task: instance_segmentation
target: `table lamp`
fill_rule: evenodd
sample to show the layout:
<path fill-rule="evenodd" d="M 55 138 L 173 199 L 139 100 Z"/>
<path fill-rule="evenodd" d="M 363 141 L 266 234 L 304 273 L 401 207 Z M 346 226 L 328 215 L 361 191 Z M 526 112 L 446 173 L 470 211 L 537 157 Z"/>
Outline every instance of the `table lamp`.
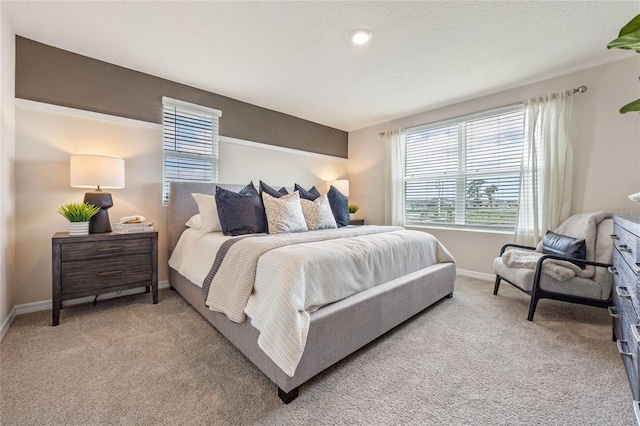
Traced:
<path fill-rule="evenodd" d="M 84 202 L 98 206 L 101 208 L 100 212 L 91 218 L 89 224 L 89 233 L 104 233 L 112 231 L 107 210 L 114 205 L 110 193 L 102 190 L 104 189 L 116 189 L 125 187 L 125 181 L 124 160 L 110 157 L 93 155 L 72 155 L 70 158 L 70 183 L 71 187 L 82 188 L 96 188 L 95 191 L 85 192 Z"/>
<path fill-rule="evenodd" d="M 347 197 L 349 196 L 349 180 L 333 180 L 335 181 L 329 181 L 328 183 L 330 186 L 334 186 L 340 193 Z"/>

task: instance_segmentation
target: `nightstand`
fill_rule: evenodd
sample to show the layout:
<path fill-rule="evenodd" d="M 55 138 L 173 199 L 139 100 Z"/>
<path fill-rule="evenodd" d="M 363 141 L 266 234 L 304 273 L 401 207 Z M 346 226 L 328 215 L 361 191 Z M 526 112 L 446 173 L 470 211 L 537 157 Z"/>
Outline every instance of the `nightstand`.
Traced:
<path fill-rule="evenodd" d="M 353 225 L 358 226 L 366 224 L 364 219 L 355 219 L 353 220 L 349 220 L 349 225 Z"/>
<path fill-rule="evenodd" d="M 158 303 L 158 281 L 157 268 L 158 258 L 158 231 L 127 234 L 104 233 L 81 236 L 70 236 L 66 233 L 56 233 L 52 239 L 52 290 L 53 300 L 52 326 L 58 325 L 63 300 L 114 292 L 143 286 L 148 294 L 151 287 L 153 304 Z"/>

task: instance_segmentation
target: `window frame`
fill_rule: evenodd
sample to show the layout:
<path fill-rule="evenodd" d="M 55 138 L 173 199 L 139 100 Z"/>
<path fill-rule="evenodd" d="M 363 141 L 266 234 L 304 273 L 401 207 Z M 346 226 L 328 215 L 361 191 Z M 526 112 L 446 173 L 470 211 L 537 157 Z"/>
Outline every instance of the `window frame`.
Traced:
<path fill-rule="evenodd" d="M 211 182 L 215 182 L 218 180 L 219 146 L 219 120 L 222 115 L 222 111 L 215 109 L 163 96 L 162 101 L 163 106 L 162 135 L 162 206 L 168 206 L 169 194 L 169 182 L 181 180 L 182 179 L 167 179 L 167 158 L 186 159 L 190 159 L 209 162 L 211 166 Z M 207 116 L 211 118 L 211 152 L 207 154 L 199 154 L 165 149 L 165 134 L 166 130 L 165 123 L 165 109 L 166 107 L 184 110 L 188 112 Z M 183 179 L 186 181 L 192 181 L 188 179 Z"/>
<path fill-rule="evenodd" d="M 467 190 L 466 179 L 470 176 L 481 176 L 494 177 L 516 173 L 521 176 L 521 163 L 516 167 L 499 168 L 491 170 L 471 173 L 466 170 L 467 162 L 467 149 L 468 141 L 466 133 L 466 123 L 491 117 L 520 112 L 522 119 L 522 133 L 523 147 L 527 126 L 524 103 L 516 103 L 435 122 L 407 128 L 404 135 L 404 165 L 403 188 L 404 216 L 405 225 L 412 227 L 452 228 L 468 230 L 475 230 L 511 233 L 515 231 L 515 223 L 507 226 L 469 224 L 465 223 L 466 218 Z M 457 166 L 455 174 L 442 173 L 429 175 L 425 174 L 409 176 L 407 172 L 407 142 L 409 135 L 454 125 L 458 125 L 458 155 Z M 420 222 L 407 220 L 407 182 L 442 178 L 455 179 L 455 216 L 454 223 L 448 222 Z"/>

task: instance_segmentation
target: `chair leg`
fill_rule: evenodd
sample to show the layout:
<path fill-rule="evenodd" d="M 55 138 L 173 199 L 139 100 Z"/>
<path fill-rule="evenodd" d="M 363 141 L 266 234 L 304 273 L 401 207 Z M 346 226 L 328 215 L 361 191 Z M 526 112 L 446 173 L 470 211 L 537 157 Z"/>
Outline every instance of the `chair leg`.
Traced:
<path fill-rule="evenodd" d="M 493 294 L 496 295 L 497 295 L 499 288 L 501 280 L 501 277 L 498 275 L 496 275 L 496 277 Z"/>
<path fill-rule="evenodd" d="M 539 299 L 533 294 L 530 302 L 530 306 L 527 320 L 532 322 L 534 315 L 537 305 Z"/>

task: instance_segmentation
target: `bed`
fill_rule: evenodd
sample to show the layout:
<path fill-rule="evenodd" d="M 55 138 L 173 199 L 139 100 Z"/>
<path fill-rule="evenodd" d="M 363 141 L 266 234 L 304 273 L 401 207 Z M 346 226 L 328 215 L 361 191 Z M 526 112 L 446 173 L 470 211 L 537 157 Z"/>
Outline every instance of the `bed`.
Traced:
<path fill-rule="evenodd" d="M 210 310 L 205 304 L 202 287 L 192 282 L 174 268 L 169 268 L 170 287 L 179 293 L 278 387 L 278 395 L 286 405 L 298 396 L 300 385 L 324 370 L 441 299 L 453 295 L 456 270 L 452 257 L 440 256 L 446 261 L 438 262 L 374 286 L 305 314 L 309 321 L 305 335 L 303 349 L 293 371 L 274 361 L 259 345 L 260 333 L 252 324 L 253 319 L 231 321 L 224 313 Z M 244 186 L 196 182 L 171 182 L 169 209 L 169 244 L 171 256 L 187 228 L 186 223 L 193 215 L 198 213 L 198 207 L 191 194 L 196 193 L 214 195 L 216 185 L 236 192 Z M 358 239 L 363 234 L 387 231 L 375 229 L 368 231 L 363 227 L 349 229 L 344 232 L 357 234 Z M 297 247 L 308 247 L 304 244 Z"/>

